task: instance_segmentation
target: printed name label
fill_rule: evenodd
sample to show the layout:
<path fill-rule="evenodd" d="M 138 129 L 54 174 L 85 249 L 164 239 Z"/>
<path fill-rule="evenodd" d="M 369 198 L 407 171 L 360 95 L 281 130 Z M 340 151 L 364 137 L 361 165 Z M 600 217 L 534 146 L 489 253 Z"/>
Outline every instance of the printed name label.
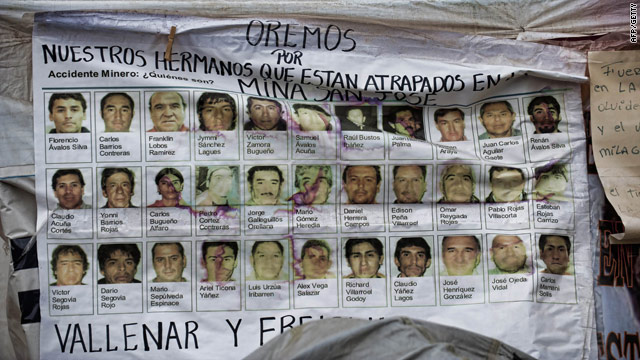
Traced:
<path fill-rule="evenodd" d="M 530 227 L 529 218 L 529 207 L 528 202 L 497 203 L 493 204 L 485 203 L 485 212 L 487 229 L 527 229 Z"/>
<path fill-rule="evenodd" d="M 437 204 L 437 216 L 438 230 L 470 229 L 481 229 L 480 204 L 464 204 L 461 203 L 457 204 Z"/>
<path fill-rule="evenodd" d="M 336 209 L 335 205 L 313 205 L 309 206 L 294 206 L 294 233 L 337 233 L 336 216 Z"/>
<path fill-rule="evenodd" d="M 147 133 L 146 137 L 147 143 L 147 161 L 160 161 L 167 160 L 171 161 L 184 160 L 190 160 L 190 152 L 189 131 L 184 131 L 186 132 Z"/>
<path fill-rule="evenodd" d="M 246 160 L 273 159 L 287 159 L 288 155 L 288 146 L 287 131 L 245 131 L 244 136 L 244 157 Z"/>
<path fill-rule="evenodd" d="M 197 311 L 237 311 L 241 310 L 241 299 L 240 286 L 239 282 L 233 281 L 226 282 L 200 282 L 197 286 L 198 291 L 196 303 Z"/>
<path fill-rule="evenodd" d="M 433 230 L 432 213 L 430 205 L 422 204 L 395 204 L 390 205 L 389 216 L 390 231 L 416 231 Z"/>
<path fill-rule="evenodd" d="M 100 208 L 98 212 L 97 226 L 99 238 L 124 237 L 138 237 L 142 236 L 141 219 L 141 208 Z"/>
<path fill-rule="evenodd" d="M 341 157 L 344 160 L 380 160 L 384 159 L 384 140 L 382 134 L 375 132 L 349 131 L 342 132 Z"/>
<path fill-rule="evenodd" d="M 272 206 L 245 206 L 245 232 L 248 234 L 287 234 L 289 231 L 289 212 L 286 205 L 276 205 Z"/>
<path fill-rule="evenodd" d="M 387 305 L 386 286 L 386 279 L 382 278 L 355 279 L 343 279 L 343 307 L 383 307 Z"/>
<path fill-rule="evenodd" d="M 524 301 L 533 301 L 533 274 L 505 274 L 503 275 L 489 275 L 489 302 L 495 302 Z"/>
<path fill-rule="evenodd" d="M 46 146 L 45 155 L 47 163 L 70 163 L 91 162 L 92 158 L 91 139 L 91 133 L 77 133 L 75 134 L 46 134 Z"/>
<path fill-rule="evenodd" d="M 529 139 L 529 153 L 532 162 L 546 161 L 549 159 L 557 159 L 570 158 L 571 154 L 571 149 L 567 143 L 568 139 L 566 133 L 557 133 L 553 134 L 534 134 Z"/>
<path fill-rule="evenodd" d="M 142 283 L 133 283 L 131 284 L 98 284 L 98 314 L 134 313 L 142 313 Z"/>
<path fill-rule="evenodd" d="M 455 142 L 438 143 L 436 149 L 437 159 L 441 160 L 462 159 L 472 159 L 476 157 L 475 152 L 474 143 L 471 141 L 457 141 Z"/>
<path fill-rule="evenodd" d="M 161 207 L 163 208 L 147 208 L 147 236 L 171 236 L 182 235 L 187 236 L 191 235 L 191 208 Z"/>
<path fill-rule="evenodd" d="M 225 206 L 210 206 L 206 207 L 198 207 L 197 220 L 196 235 L 200 236 L 205 235 L 240 235 L 240 211 L 236 208 Z"/>
<path fill-rule="evenodd" d="M 440 298 L 441 305 L 449 305 L 472 304 L 484 303 L 484 290 L 483 275 L 469 275 L 467 276 L 440 276 Z"/>
<path fill-rule="evenodd" d="M 301 132 L 294 135 L 293 148 L 293 159 L 320 159 L 335 160 L 337 155 L 337 137 L 335 133 L 324 131 L 311 131 L 309 132 Z"/>
<path fill-rule="evenodd" d="M 93 315 L 92 293 L 92 289 L 90 285 L 81 284 L 83 285 L 63 286 L 51 286 L 49 302 L 50 306 L 50 313 L 52 316 L 73 315 Z"/>
<path fill-rule="evenodd" d="M 573 202 L 538 201 L 534 201 L 534 224 L 535 228 L 547 228 L 564 229 L 569 230 L 574 228 L 574 219 Z"/>
<path fill-rule="evenodd" d="M 150 281 L 148 284 L 148 302 L 147 306 L 149 312 L 191 311 L 191 295 L 190 282 L 167 282 L 157 283 Z"/>
<path fill-rule="evenodd" d="M 400 278 L 394 278 L 392 282 L 392 300 L 391 302 L 392 306 L 435 306 L 436 302 L 435 281 L 433 276 L 424 276 L 422 277 Z"/>
<path fill-rule="evenodd" d="M 480 148 L 481 156 L 484 160 L 497 161 L 504 163 L 515 163 L 520 164 L 525 162 L 524 149 L 521 136 L 493 139 L 480 140 Z"/>
<path fill-rule="evenodd" d="M 97 162 L 112 162 L 135 161 L 141 161 L 141 146 L 140 135 L 137 133 L 113 133 L 109 135 L 101 135 L 97 137 Z"/>
<path fill-rule="evenodd" d="M 338 307 L 338 296 L 337 279 L 318 279 L 316 280 L 296 280 L 294 284 L 294 308 L 325 308 Z"/>
<path fill-rule="evenodd" d="M 58 209 L 49 212 L 49 218 L 47 223 L 48 229 L 47 238 L 66 239 L 91 238 L 93 231 L 93 218 L 92 209 L 81 209 L 69 210 Z"/>
<path fill-rule="evenodd" d="M 364 205 L 344 204 L 341 209 L 342 227 L 342 232 L 378 232 L 384 231 L 383 204 L 370 204 Z"/>
<path fill-rule="evenodd" d="M 212 132 L 197 133 L 196 138 L 196 160 L 239 160 L 239 141 L 237 131 L 210 131 Z"/>
<path fill-rule="evenodd" d="M 575 275 L 561 275 L 540 273 L 538 277 L 538 281 L 536 295 L 537 302 L 561 303 L 572 304 L 577 303 L 575 283 Z"/>
<path fill-rule="evenodd" d="M 246 310 L 279 309 L 289 309 L 289 282 L 285 281 L 246 281 Z"/>
<path fill-rule="evenodd" d="M 433 159 L 433 150 L 432 146 L 423 140 L 415 139 L 399 135 L 390 135 L 389 138 L 390 145 L 389 150 L 389 158 L 392 159 L 404 160 L 409 159 Z"/>

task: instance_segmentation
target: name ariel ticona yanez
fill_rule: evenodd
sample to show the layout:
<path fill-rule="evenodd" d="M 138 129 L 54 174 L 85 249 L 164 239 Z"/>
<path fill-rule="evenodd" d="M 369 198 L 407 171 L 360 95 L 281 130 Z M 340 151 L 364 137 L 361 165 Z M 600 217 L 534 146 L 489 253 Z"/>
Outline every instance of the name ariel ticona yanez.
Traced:
<path fill-rule="evenodd" d="M 490 89 L 515 76 L 515 74 L 491 74 L 479 73 L 466 75 L 456 74 L 414 74 L 410 75 L 345 73 L 335 70 L 303 67 L 304 49 L 311 49 L 329 52 L 349 53 L 357 50 L 356 30 L 350 28 L 344 29 L 332 24 L 322 27 L 310 27 L 297 24 L 284 24 L 278 21 L 250 20 L 246 27 L 245 41 L 251 46 L 269 49 L 274 62 L 258 64 L 216 58 L 200 52 L 186 51 L 173 52 L 170 61 L 164 60 L 164 49 L 156 50 L 151 54 L 142 50 L 120 45 L 94 45 L 42 44 L 43 65 L 87 63 L 119 64 L 122 70 L 79 70 L 75 67 L 64 70 L 50 70 L 48 78 L 160 78 L 212 86 L 221 77 L 236 77 L 238 88 L 229 90 L 254 95 L 289 99 L 323 101 L 362 101 L 366 98 L 374 98 L 378 100 L 404 101 L 413 105 L 435 105 L 429 96 L 441 93 L 462 91 L 469 88 L 475 92 Z M 188 74 L 199 74 L 197 78 Z"/>

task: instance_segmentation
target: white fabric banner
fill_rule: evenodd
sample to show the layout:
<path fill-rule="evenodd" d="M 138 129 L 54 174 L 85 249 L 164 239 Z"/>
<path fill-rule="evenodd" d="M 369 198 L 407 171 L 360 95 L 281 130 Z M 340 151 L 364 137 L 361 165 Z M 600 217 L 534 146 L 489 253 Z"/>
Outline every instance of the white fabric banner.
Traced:
<path fill-rule="evenodd" d="M 591 262 L 585 140 L 579 91 L 586 60 L 577 53 L 554 47 L 448 33 L 412 34 L 369 25 L 304 19 L 210 19 L 133 14 L 53 13 L 37 15 L 33 41 L 34 125 L 39 223 L 47 223 L 38 238 L 41 288 L 41 357 L 79 358 L 148 357 L 240 358 L 289 328 L 311 320 L 333 317 L 381 318 L 410 316 L 485 334 L 541 358 L 587 357 L 593 319 Z M 164 58 L 170 26 L 177 27 L 169 61 Z"/>

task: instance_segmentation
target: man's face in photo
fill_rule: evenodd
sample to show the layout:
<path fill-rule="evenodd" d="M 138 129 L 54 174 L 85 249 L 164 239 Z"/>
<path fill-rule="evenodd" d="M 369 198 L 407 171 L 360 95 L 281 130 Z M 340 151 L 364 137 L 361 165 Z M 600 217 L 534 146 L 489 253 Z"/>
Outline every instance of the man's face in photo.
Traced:
<path fill-rule="evenodd" d="M 254 125 L 261 130 L 273 130 L 277 125 L 281 117 L 281 111 L 277 104 L 273 101 L 269 100 L 252 99 L 249 116 Z"/>
<path fill-rule="evenodd" d="M 558 111 L 553 104 L 541 103 L 533 107 L 533 113 L 530 117 L 531 122 L 533 123 L 538 134 L 553 133 L 557 131 L 557 126 L 560 120 L 560 115 Z"/>
<path fill-rule="evenodd" d="M 106 187 L 103 191 L 103 196 L 107 198 L 107 208 L 125 208 L 129 207 L 133 191 L 132 185 L 127 174 L 123 172 L 116 172 L 107 178 L 106 183 Z"/>
<path fill-rule="evenodd" d="M 535 186 L 535 190 L 540 194 L 546 196 L 553 196 L 551 195 L 561 196 L 564 192 L 567 186 L 567 180 L 562 174 L 558 173 L 547 172 L 541 174 Z"/>
<path fill-rule="evenodd" d="M 373 246 L 368 241 L 354 245 L 352 248 L 351 254 L 348 259 L 348 264 L 356 278 L 375 278 L 380 267 L 383 263 L 384 257 L 378 254 Z"/>
<path fill-rule="evenodd" d="M 347 169 L 345 189 L 347 193 L 349 204 L 374 204 L 376 195 L 380 189 L 380 184 L 378 181 L 375 168 L 372 166 L 353 166 Z"/>
<path fill-rule="evenodd" d="M 398 203 L 407 203 L 411 204 L 420 203 L 426 190 L 426 183 L 421 168 L 417 166 L 407 165 L 409 166 L 398 166 L 393 183 L 393 189 Z"/>
<path fill-rule="evenodd" d="M 251 262 L 256 276 L 256 280 L 277 280 L 283 267 L 284 259 L 283 253 L 275 243 L 271 242 L 266 242 L 258 245 L 256 249 L 255 254 L 251 255 Z"/>
<path fill-rule="evenodd" d="M 525 185 L 525 181 L 520 173 L 516 170 L 505 169 L 507 170 L 503 170 L 495 171 L 492 176 L 490 183 L 492 193 L 496 202 L 508 202 L 519 201 Z"/>
<path fill-rule="evenodd" d="M 182 281 L 182 275 L 183 271 L 186 266 L 186 257 L 180 254 L 178 246 L 175 244 L 167 244 L 163 245 L 157 245 L 153 254 L 153 266 L 157 276 L 155 280 L 157 282 L 178 282 Z"/>
<path fill-rule="evenodd" d="M 305 249 L 305 253 L 301 262 L 302 269 L 305 279 L 324 279 L 328 271 L 332 264 L 327 249 L 321 246 L 313 246 Z"/>
<path fill-rule="evenodd" d="M 331 190 L 327 178 L 328 174 L 324 174 L 320 166 L 309 166 L 299 177 L 299 186 L 298 191 L 313 196 L 313 201 L 310 203 L 314 205 L 320 204 L 324 204 L 326 203 Z"/>
<path fill-rule="evenodd" d="M 431 259 L 427 259 L 427 254 L 425 248 L 413 245 L 412 246 L 408 246 L 401 249 L 399 257 L 394 259 L 394 263 L 399 269 L 402 277 L 421 277 L 431 264 Z"/>
<path fill-rule="evenodd" d="M 81 132 L 82 124 L 86 117 L 86 114 L 80 101 L 70 98 L 65 99 L 56 99 L 53 104 L 52 111 L 49 115 L 49 119 L 55 124 L 56 132 L 59 133 L 77 133 Z"/>
<path fill-rule="evenodd" d="M 322 131 L 326 130 L 329 123 L 329 121 L 325 115 L 315 110 L 307 108 L 300 108 L 295 112 L 297 113 L 296 118 L 299 125 L 301 129 L 304 129 L 304 131 Z"/>
<path fill-rule="evenodd" d="M 548 272 L 555 274 L 561 275 L 565 274 L 569 266 L 569 250 L 566 245 L 565 241 L 562 237 L 554 236 L 548 236 L 547 241 L 541 252 L 541 257 L 546 266 Z"/>
<path fill-rule="evenodd" d="M 119 250 L 115 250 L 105 262 L 104 269 L 99 272 L 104 276 L 106 284 L 123 284 L 132 283 L 135 275 L 137 272 L 137 266 L 131 254 Z"/>
<path fill-rule="evenodd" d="M 213 99 L 209 99 L 202 109 L 201 112 L 202 121 L 207 131 L 225 131 L 230 130 L 233 123 L 234 117 L 233 105 L 226 101 L 219 100 L 215 103 Z"/>
<path fill-rule="evenodd" d="M 233 172 L 230 168 L 224 167 L 216 170 L 212 173 L 210 178 L 208 192 L 209 196 L 212 200 L 214 205 L 226 205 L 228 201 L 228 196 L 232 188 Z"/>
<path fill-rule="evenodd" d="M 506 235 L 498 235 L 493 240 L 491 250 L 490 248 L 491 257 L 498 269 L 503 272 L 513 273 L 523 268 L 527 259 L 526 248 L 522 240 L 518 236 Z"/>
<path fill-rule="evenodd" d="M 463 114 L 456 110 L 448 112 L 444 115 L 437 118 L 436 121 L 436 127 L 442 135 L 442 141 L 447 142 L 456 141 L 460 141 L 464 140 L 464 134 L 465 124 L 463 118 Z"/>
<path fill-rule="evenodd" d="M 481 118 L 481 121 L 490 137 L 493 138 L 509 137 L 512 133 L 512 126 L 515 120 L 515 113 L 510 112 L 506 104 L 502 102 L 489 104 L 485 108 L 484 113 Z"/>
<path fill-rule="evenodd" d="M 360 126 L 364 125 L 366 118 L 363 113 L 361 109 L 355 108 L 356 109 L 352 109 L 348 110 L 346 119 L 357 125 Z"/>
<path fill-rule="evenodd" d="M 469 236 L 453 236 L 445 238 L 442 255 L 445 266 L 449 275 L 453 276 L 468 275 L 472 275 L 474 270 L 480 262 L 480 257 L 481 255 L 474 238 Z"/>
<path fill-rule="evenodd" d="M 181 197 L 181 192 L 183 189 L 183 182 L 175 175 L 171 174 L 167 174 L 159 180 L 158 185 L 158 191 L 162 197 L 163 200 L 168 200 L 179 201 Z"/>
<path fill-rule="evenodd" d="M 237 260 L 233 253 L 232 247 L 220 245 L 218 246 L 214 246 L 208 247 L 205 256 L 206 260 L 207 278 L 208 281 L 230 281 L 237 264 Z"/>
<path fill-rule="evenodd" d="M 474 187 L 472 174 L 470 168 L 465 166 L 452 166 L 445 169 L 446 173 L 443 179 L 442 190 L 446 201 L 453 203 L 466 203 L 471 202 Z"/>
<path fill-rule="evenodd" d="M 415 118 L 412 111 L 408 110 L 404 110 L 396 113 L 395 116 L 395 121 L 396 126 L 402 126 L 410 134 L 414 133 L 422 128 L 421 122 Z"/>
<path fill-rule="evenodd" d="M 278 172 L 269 170 L 259 170 L 254 173 L 251 186 L 250 185 L 251 196 L 256 205 L 275 205 L 278 203 L 282 186 Z"/>
<path fill-rule="evenodd" d="M 151 100 L 150 116 L 156 130 L 162 132 L 172 132 L 179 131 L 183 125 L 185 117 L 185 111 L 182 99 L 176 92 L 157 92 L 152 95 Z"/>
<path fill-rule="evenodd" d="M 112 95 L 107 98 L 103 107 L 101 113 L 105 126 L 105 132 L 128 132 L 131 124 L 134 113 L 132 105 L 127 98 L 121 95 Z"/>
<path fill-rule="evenodd" d="M 84 276 L 84 263 L 81 255 L 75 252 L 59 253 L 55 269 L 55 273 L 57 280 L 57 286 L 74 285 L 80 285 Z"/>
<path fill-rule="evenodd" d="M 54 194 L 58 201 L 60 207 L 67 210 L 80 208 L 83 202 L 82 198 L 84 194 L 84 188 L 78 176 L 74 174 L 67 174 L 58 178 Z"/>

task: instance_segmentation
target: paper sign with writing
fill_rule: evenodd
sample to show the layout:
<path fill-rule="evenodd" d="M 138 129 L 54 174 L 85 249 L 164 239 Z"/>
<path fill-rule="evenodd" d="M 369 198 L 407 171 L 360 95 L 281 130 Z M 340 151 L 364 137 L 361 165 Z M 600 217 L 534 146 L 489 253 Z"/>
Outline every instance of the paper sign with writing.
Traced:
<path fill-rule="evenodd" d="M 624 233 L 611 234 L 612 241 L 635 243 L 640 243 L 640 70 L 640 51 L 618 51 L 614 52 L 590 52 L 589 57 L 589 69 L 591 80 L 591 126 L 593 153 L 600 178 L 608 199 L 614 207 L 624 223 Z"/>

